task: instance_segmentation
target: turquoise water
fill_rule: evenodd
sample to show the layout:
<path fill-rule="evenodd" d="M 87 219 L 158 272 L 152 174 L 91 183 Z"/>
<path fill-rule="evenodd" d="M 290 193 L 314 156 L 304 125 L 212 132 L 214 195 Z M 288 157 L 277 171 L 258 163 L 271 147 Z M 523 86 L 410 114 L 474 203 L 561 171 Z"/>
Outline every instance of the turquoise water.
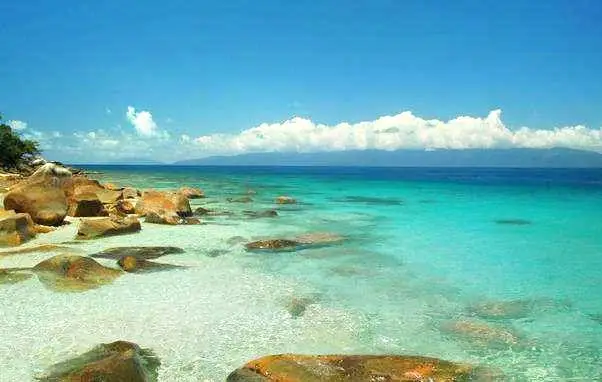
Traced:
<path fill-rule="evenodd" d="M 79 294 L 59 294 L 44 289 L 36 279 L 0 288 L 0 299 L 4 306 L 0 321 L 2 335 L 0 381 L 29 380 L 50 365 L 84 351 L 98 343 L 125 339 L 153 349 L 162 360 L 161 381 L 223 380 L 227 373 L 251 358 L 274 353 L 373 353 L 418 354 L 488 365 L 502 370 L 509 381 L 602 380 L 602 170 L 485 170 L 242 168 L 98 167 L 100 180 L 143 188 L 173 189 L 182 185 L 201 187 L 209 197 L 191 202 L 195 206 L 231 211 L 235 214 L 207 219 L 205 225 L 169 227 L 145 224 L 139 234 L 103 239 L 72 246 L 84 254 L 119 245 L 174 245 L 186 249 L 186 254 L 167 256 L 159 261 L 191 266 L 185 270 L 122 277 L 109 286 Z M 292 237 L 310 232 L 331 232 L 347 238 L 343 244 L 284 253 L 248 253 L 242 243 L 263 238 Z M 33 265 L 52 253 L 0 257 L 0 267 Z M 71 240 L 76 223 L 39 238 L 32 244 Z M 479 312 L 478 305 L 504 303 L 518 309 L 498 318 Z M 248 219 L 241 211 L 278 208 L 279 217 L 272 219 Z M 301 316 L 291 316 L 286 308 L 294 298 L 310 302 Z M 277 206 L 272 201 L 281 194 L 297 198 L 297 205 Z M 225 198 L 245 195 L 252 189 L 253 203 L 228 203 Z"/>

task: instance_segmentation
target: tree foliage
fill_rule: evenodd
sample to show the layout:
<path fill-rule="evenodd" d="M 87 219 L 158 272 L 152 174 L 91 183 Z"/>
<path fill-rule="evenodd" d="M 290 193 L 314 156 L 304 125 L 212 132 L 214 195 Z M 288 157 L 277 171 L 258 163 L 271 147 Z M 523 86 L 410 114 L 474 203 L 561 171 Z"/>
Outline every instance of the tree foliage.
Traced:
<path fill-rule="evenodd" d="M 23 138 L 18 134 L 6 123 L 2 122 L 2 117 L 0 114 L 0 167 L 11 168 L 18 166 L 21 162 L 40 153 L 38 142 Z"/>

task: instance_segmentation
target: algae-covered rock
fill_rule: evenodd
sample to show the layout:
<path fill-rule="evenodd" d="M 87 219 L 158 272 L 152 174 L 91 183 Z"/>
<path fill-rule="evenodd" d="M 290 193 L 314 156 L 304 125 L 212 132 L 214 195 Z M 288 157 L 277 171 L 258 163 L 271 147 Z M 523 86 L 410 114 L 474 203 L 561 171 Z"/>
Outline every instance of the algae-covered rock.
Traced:
<path fill-rule="evenodd" d="M 487 372 L 475 366 L 447 361 L 428 357 L 395 355 L 310 355 L 283 354 L 268 356 L 254 360 L 231 373 L 227 378 L 227 382 L 294 382 L 302 382 L 387 381 L 435 381 L 439 382 L 472 381 L 487 380 Z"/>
<path fill-rule="evenodd" d="M 112 343 L 99 345 L 87 352 L 77 357 L 54 365 L 43 375 L 37 379 L 43 382 L 153 382 L 157 380 L 160 362 L 153 352 L 147 349 L 143 349 L 134 343 L 123 341 L 117 341 Z"/>
<path fill-rule="evenodd" d="M 76 237 L 79 239 L 90 239 L 107 236 L 134 233 L 141 230 L 141 225 L 139 221 L 136 217 L 131 216 L 123 218 L 117 217 L 91 218 L 85 218 L 81 219 Z"/>
<path fill-rule="evenodd" d="M 105 267 L 91 258 L 75 255 L 58 255 L 41 262 L 32 268 L 42 283 L 51 290 L 65 292 L 72 292 L 83 291 L 99 287 L 112 282 L 123 273 L 119 270 Z"/>
<path fill-rule="evenodd" d="M 109 248 L 95 254 L 91 255 L 91 257 L 98 258 L 104 258 L 117 260 L 125 256 L 133 256 L 139 259 L 152 260 L 166 255 L 179 254 L 184 253 L 183 249 L 177 247 L 167 246 L 149 246 L 147 247 L 143 246 L 141 247 L 119 247 Z"/>

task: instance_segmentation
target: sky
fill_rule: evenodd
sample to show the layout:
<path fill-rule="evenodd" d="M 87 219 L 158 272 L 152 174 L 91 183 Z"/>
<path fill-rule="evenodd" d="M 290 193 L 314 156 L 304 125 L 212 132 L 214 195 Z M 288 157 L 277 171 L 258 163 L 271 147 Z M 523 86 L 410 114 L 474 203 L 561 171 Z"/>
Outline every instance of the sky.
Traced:
<path fill-rule="evenodd" d="M 452 148 L 567 147 L 602 152 L 602 2 L 598 0 L 498 1 L 437 0 L 277 1 L 149 1 L 105 0 L 101 2 L 78 1 L 0 0 L 0 112 L 20 134 L 39 140 L 47 157 L 73 163 L 87 163 L 146 158 L 162 161 L 266 151 L 302 152 L 359 149 L 435 149 Z"/>

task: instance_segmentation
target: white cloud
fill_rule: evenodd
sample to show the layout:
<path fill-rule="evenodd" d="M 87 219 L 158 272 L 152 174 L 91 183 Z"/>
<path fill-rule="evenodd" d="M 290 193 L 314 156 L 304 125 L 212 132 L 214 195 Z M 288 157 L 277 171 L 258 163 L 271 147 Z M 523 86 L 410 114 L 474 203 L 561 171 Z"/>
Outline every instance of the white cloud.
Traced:
<path fill-rule="evenodd" d="M 594 129 L 581 126 L 571 126 L 552 129 L 536 129 L 525 127 L 510 129 L 501 121 L 501 112 L 496 109 L 483 118 L 462 116 L 446 121 L 419 118 L 408 112 L 364 122 L 352 123 L 343 122 L 333 125 L 317 124 L 310 120 L 302 118 L 294 118 L 280 123 L 264 124 L 244 130 L 237 134 L 217 134 L 194 137 L 188 132 L 180 131 L 171 135 L 159 129 L 154 123 L 150 124 L 152 135 L 144 135 L 138 130 L 116 127 L 64 134 L 27 129 L 24 135 L 39 141 L 43 150 L 47 150 L 50 158 L 72 163 L 87 163 L 128 158 L 146 158 L 165 162 L 216 155 L 229 155 L 253 152 L 307 152 L 372 149 L 394 150 L 399 149 L 424 149 L 513 148 L 518 147 L 539 148 L 563 147 L 602 152 L 602 129 Z M 132 117 L 134 127 L 145 126 L 153 120 L 149 113 L 128 108 L 128 115 Z M 148 118 L 142 113 L 148 113 Z"/>
<path fill-rule="evenodd" d="M 19 120 L 11 120 L 6 123 L 14 130 L 18 130 L 16 131 L 25 130 L 27 127 L 27 123 Z"/>
<path fill-rule="evenodd" d="M 448 121 L 433 119 L 427 120 L 415 116 L 410 112 L 405 112 L 392 116 L 385 116 L 372 121 L 361 122 L 352 124 L 345 122 L 334 125 L 317 124 L 308 119 L 296 117 L 281 123 L 268 124 L 264 123 L 235 135 L 216 134 L 198 137 L 194 141 L 204 153 L 236 154 L 250 152 L 308 152 L 373 149 L 391 150 L 404 149 L 465 149 L 510 148 L 514 147 L 539 148 L 564 147 L 602 152 L 602 129 L 590 129 L 583 126 L 570 126 L 549 130 L 524 127 L 514 131 L 506 127 L 501 120 L 501 110 L 494 110 L 485 118 L 461 116 Z"/>
<path fill-rule="evenodd" d="M 158 127 L 156 123 L 153 120 L 152 114 L 148 111 L 144 111 L 136 112 L 135 108 L 131 106 L 128 106 L 126 114 L 127 119 L 135 128 L 139 135 L 146 137 L 150 137 L 155 136 L 159 134 Z"/>

